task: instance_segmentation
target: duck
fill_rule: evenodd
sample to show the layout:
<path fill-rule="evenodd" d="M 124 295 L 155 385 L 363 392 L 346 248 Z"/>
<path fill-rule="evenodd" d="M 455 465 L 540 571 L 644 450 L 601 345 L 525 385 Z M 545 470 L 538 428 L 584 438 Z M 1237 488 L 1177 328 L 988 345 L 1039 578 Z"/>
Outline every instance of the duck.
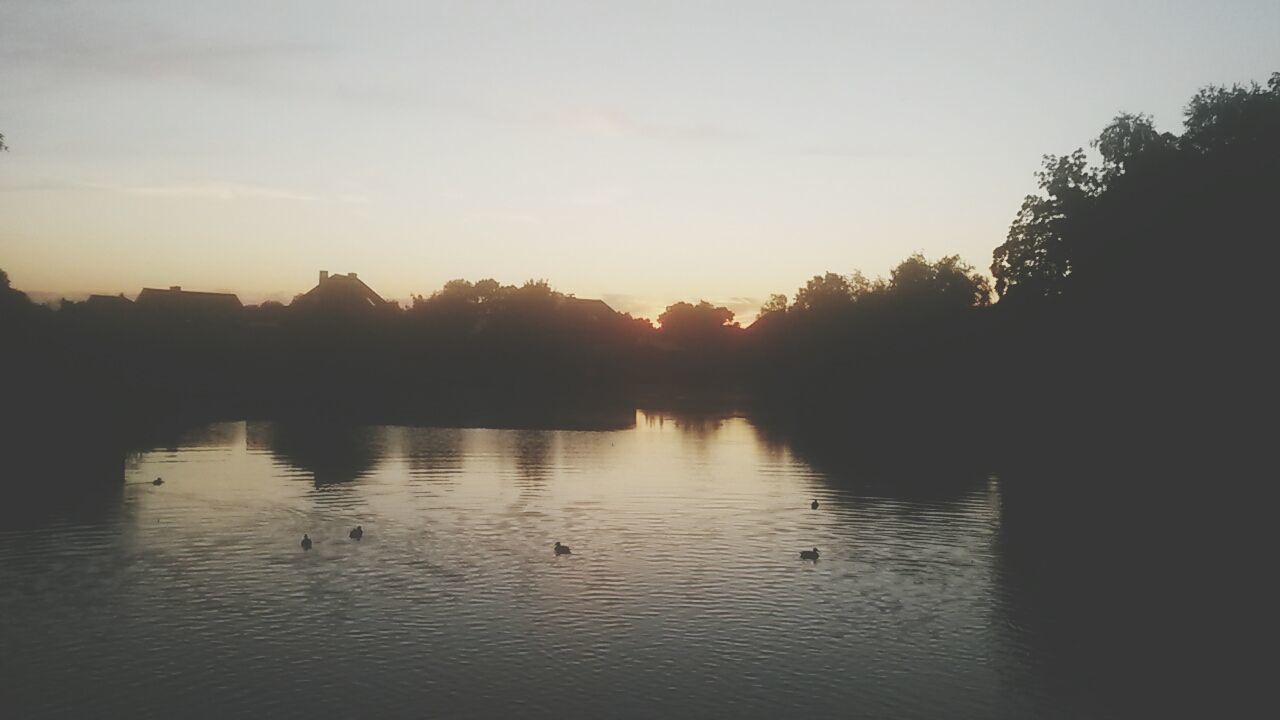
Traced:
<path fill-rule="evenodd" d="M 567 546 L 563 545 L 557 541 L 554 546 L 554 551 L 557 556 L 562 555 L 571 554 L 571 549 Z"/>
<path fill-rule="evenodd" d="M 307 534 L 304 533 L 304 536 L 301 542 L 301 546 L 303 550 L 310 550 L 312 546 L 312 541 Z"/>
<path fill-rule="evenodd" d="M 811 503 L 810 508 L 811 506 L 811 509 L 815 510 L 819 508 L 819 503 L 815 498 Z"/>
<path fill-rule="evenodd" d="M 811 550 L 800 551 L 800 558 L 808 560 L 817 560 L 819 557 L 819 552 L 816 547 Z"/>
<path fill-rule="evenodd" d="M 363 531 L 362 526 L 359 525 L 350 531 L 349 536 L 351 539 L 360 540 L 363 535 Z"/>
<path fill-rule="evenodd" d="M 164 481 L 161 477 L 157 477 L 152 483 L 153 485 L 158 486 L 163 485 Z"/>

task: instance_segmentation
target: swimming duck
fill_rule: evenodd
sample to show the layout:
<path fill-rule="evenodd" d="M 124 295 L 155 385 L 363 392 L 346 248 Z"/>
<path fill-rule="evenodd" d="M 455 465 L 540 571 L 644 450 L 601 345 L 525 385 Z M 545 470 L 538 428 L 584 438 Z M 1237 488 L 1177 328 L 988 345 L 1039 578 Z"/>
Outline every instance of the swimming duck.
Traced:
<path fill-rule="evenodd" d="M 164 481 L 161 477 L 158 477 L 151 483 L 156 486 L 163 485 Z"/>
<path fill-rule="evenodd" d="M 809 551 L 800 551 L 800 558 L 808 560 L 817 560 L 819 557 L 819 552 L 816 547 Z"/>
<path fill-rule="evenodd" d="M 305 550 L 310 550 L 312 546 L 312 541 L 307 534 L 304 533 L 304 537 L 301 542 L 301 547 Z"/>
<path fill-rule="evenodd" d="M 811 504 L 811 509 L 815 510 L 819 508 L 819 502 L 815 499 L 814 499 Z"/>
<path fill-rule="evenodd" d="M 557 556 L 562 555 L 571 554 L 571 549 L 567 546 L 563 545 L 557 541 L 554 546 L 554 551 Z"/>
<path fill-rule="evenodd" d="M 362 526 L 358 526 L 350 531 L 349 536 L 351 539 L 360 540 L 363 535 L 363 531 Z"/>

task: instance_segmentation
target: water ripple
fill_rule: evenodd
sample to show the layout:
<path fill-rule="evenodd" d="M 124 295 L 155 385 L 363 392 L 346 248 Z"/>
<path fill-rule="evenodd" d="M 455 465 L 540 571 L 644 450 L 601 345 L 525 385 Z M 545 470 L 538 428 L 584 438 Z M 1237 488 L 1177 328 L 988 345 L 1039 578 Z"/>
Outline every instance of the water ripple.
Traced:
<path fill-rule="evenodd" d="M 213 445 L 146 453 L 131 465 L 119 511 L 87 524 L 54 524 L 21 533 L 0 529 L 0 614 L 5 618 L 3 666 L 9 704 L 25 717 L 206 714 L 305 717 L 537 716 L 686 717 L 989 717 L 1026 715 L 1029 701 L 1009 689 L 1025 681 L 1017 622 L 996 615 L 995 508 L 987 488 L 947 500 L 913 499 L 853 488 L 760 444 L 746 422 L 735 417 L 707 430 L 641 423 L 632 431 L 596 433 L 378 428 L 361 435 L 360 462 L 330 472 L 333 448 L 314 449 L 294 433 L 288 460 L 271 453 L 269 428 L 210 433 Z M 822 559 L 802 562 L 798 551 L 817 546 Z M 555 557 L 556 540 L 572 546 L 573 555 Z M 362 541 L 346 537 L 357 523 L 366 531 Z M 298 546 L 304 532 L 315 541 L 309 553 Z"/>

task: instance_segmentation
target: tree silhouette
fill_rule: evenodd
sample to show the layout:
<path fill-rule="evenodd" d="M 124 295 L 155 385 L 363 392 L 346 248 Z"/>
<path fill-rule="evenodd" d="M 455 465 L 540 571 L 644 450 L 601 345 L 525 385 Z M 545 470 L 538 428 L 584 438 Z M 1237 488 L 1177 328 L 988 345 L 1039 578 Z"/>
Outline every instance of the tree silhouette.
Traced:
<path fill-rule="evenodd" d="M 1100 187 L 1105 187 L 1124 174 L 1128 166 L 1141 155 L 1173 147 L 1177 139 L 1169 133 L 1160 133 L 1154 128 L 1153 119 L 1150 115 L 1122 113 L 1115 118 L 1091 144 L 1102 155 L 1103 163 L 1099 179 Z"/>
<path fill-rule="evenodd" d="M 759 317 L 777 313 L 779 314 L 787 312 L 789 303 L 787 296 L 784 294 L 771 294 L 769 299 L 766 303 L 762 305 L 758 313 Z"/>
<path fill-rule="evenodd" d="M 845 307 L 853 301 L 853 287 L 848 278 L 828 271 L 825 275 L 815 276 L 796 292 L 794 306 L 798 311 L 823 311 Z"/>
<path fill-rule="evenodd" d="M 931 264 L 922 254 L 916 253 L 904 260 L 891 271 L 891 278 L 886 291 L 892 298 L 925 307 L 947 310 L 957 310 L 988 305 L 990 301 L 991 288 L 986 278 L 980 274 L 970 265 L 962 261 L 958 255 L 947 256 Z"/>
<path fill-rule="evenodd" d="M 1069 279 L 1086 263 L 1115 282 L 1128 282 L 1130 293 L 1161 278 L 1156 263 L 1173 259 L 1172 248 L 1194 243 L 1193 229 L 1218 234 L 1223 227 L 1211 228 L 1208 207 L 1217 202 L 1219 223 L 1226 219 L 1247 233 L 1243 218 L 1251 217 L 1252 207 L 1239 201 L 1276 180 L 1273 163 L 1280 135 L 1280 73 L 1273 73 L 1265 88 L 1255 84 L 1203 88 L 1192 97 L 1184 112 L 1184 132 L 1180 137 L 1156 131 L 1150 115 L 1120 113 L 1091 144 L 1103 158 L 1101 167 L 1089 167 L 1083 149 L 1064 156 L 1047 155 L 1037 176 L 1041 194 L 1027 196 L 1003 244 L 994 250 L 992 271 L 1000 297 L 1013 300 L 1061 295 L 1074 285 L 1094 286 L 1099 275 L 1078 282 Z M 1182 216 L 1182 223 L 1168 222 Z"/>
<path fill-rule="evenodd" d="M 146 423 L 179 411 L 187 415 L 271 417 L 286 413 L 372 416 L 382 422 L 451 410 L 464 417 L 476 408 L 516 405 L 526 417 L 575 397 L 629 402 L 659 387 L 680 397 L 713 389 L 807 422 L 861 423 L 863 433 L 908 431 L 956 438 L 999 437 L 1000 447 L 1033 449 L 1089 433 L 1129 437 L 1127 428 L 1168 423 L 1167 397 L 1187 405 L 1196 380 L 1211 375 L 1226 384 L 1248 376 L 1236 367 L 1267 356 L 1244 349 L 1268 339 L 1275 199 L 1280 196 L 1280 73 L 1267 83 L 1203 89 L 1187 104 L 1182 135 L 1159 132 L 1147 114 L 1118 114 L 1091 143 L 1101 160 L 1092 167 L 1084 150 L 1044 158 L 1036 194 L 1026 197 L 1003 242 L 993 253 L 992 274 L 1000 300 L 992 306 L 991 282 L 954 254 L 935 260 L 913 253 L 880 277 L 829 272 L 811 277 L 794 295 L 772 294 L 751 328 L 738 328 L 733 311 L 706 301 L 673 303 L 657 318 L 662 327 L 556 290 L 543 279 L 516 285 L 455 279 L 404 309 L 394 305 L 346 317 L 329 309 L 267 303 L 218 318 L 159 317 L 125 301 L 67 302 L 58 311 L 33 303 L 0 272 L 1 376 L 22 379 L 10 406 L 48 419 L 83 418 L 84 427 L 114 424 L 117 416 Z M 958 388 L 982 388 L 983 398 L 963 395 Z"/>
<path fill-rule="evenodd" d="M 704 300 L 695 305 L 685 302 L 678 302 L 668 306 L 658 318 L 660 326 L 660 335 L 688 347 L 703 347 L 724 340 L 726 332 L 737 328 L 737 323 L 733 323 L 734 313 L 725 307 L 716 306 Z"/>
<path fill-rule="evenodd" d="M 1026 196 L 1003 244 L 996 248 L 991 271 L 996 281 L 995 290 L 1002 296 L 1051 296 L 1063 292 L 1066 277 L 1072 272 L 1070 247 L 1072 234 L 1078 231 L 1078 220 L 1084 213 L 1083 209 L 1098 192 L 1100 179 L 1088 166 L 1084 151 L 1079 149 L 1067 156 L 1046 155 L 1037 176 L 1041 194 Z"/>
<path fill-rule="evenodd" d="M 7 274 L 4 270 L 0 269 L 0 310 L 12 310 L 29 306 L 32 304 L 28 297 L 25 293 L 11 287 L 11 283 Z"/>
<path fill-rule="evenodd" d="M 1271 74 L 1265 89 L 1256 83 L 1229 87 L 1211 86 L 1199 91 L 1188 104 L 1184 112 L 1184 134 L 1181 139 L 1184 147 L 1200 152 L 1222 149 L 1246 143 L 1270 143 L 1273 147 L 1276 140 L 1278 115 L 1280 115 L 1280 71 Z"/>

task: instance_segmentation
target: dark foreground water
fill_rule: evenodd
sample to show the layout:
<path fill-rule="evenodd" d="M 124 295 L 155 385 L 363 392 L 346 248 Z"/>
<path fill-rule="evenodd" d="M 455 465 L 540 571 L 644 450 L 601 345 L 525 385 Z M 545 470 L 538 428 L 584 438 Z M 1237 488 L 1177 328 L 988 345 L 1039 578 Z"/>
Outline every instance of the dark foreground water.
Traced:
<path fill-rule="evenodd" d="M 738 418 L 687 419 L 639 414 L 635 429 L 605 432 L 218 424 L 127 460 L 124 485 L 95 495 L 85 507 L 0 530 L 1 684 L 4 717 L 706 717 L 1084 717 L 1110 714 L 1103 685 L 1074 654 L 1068 607 L 1046 601 L 1037 576 L 1016 558 L 1005 517 L 1005 480 L 947 466 L 903 478 L 811 459 Z M 798 551 L 817 546 L 821 560 L 802 561 Z M 554 556 L 555 540 L 572 546 L 572 556 Z M 304 532 L 315 540 L 311 552 L 298 547 Z M 361 542 L 347 537 L 357 523 L 366 531 Z"/>

